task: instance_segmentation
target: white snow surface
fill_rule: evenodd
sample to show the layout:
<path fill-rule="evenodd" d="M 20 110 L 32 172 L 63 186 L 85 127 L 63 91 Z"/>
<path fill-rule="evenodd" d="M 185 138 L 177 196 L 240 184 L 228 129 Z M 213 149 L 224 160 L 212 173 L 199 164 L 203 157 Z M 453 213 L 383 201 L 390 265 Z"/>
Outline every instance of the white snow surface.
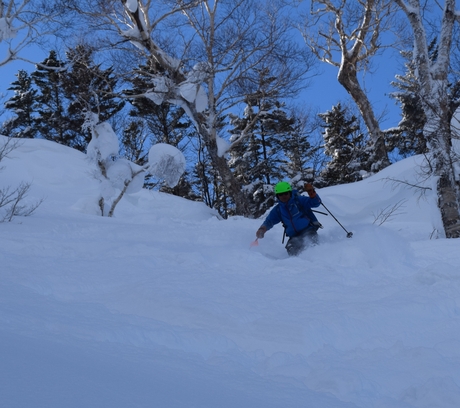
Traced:
<path fill-rule="evenodd" d="M 460 239 L 434 239 L 433 231 L 440 223 L 433 192 L 428 190 L 423 198 L 403 184 L 391 184 L 389 177 L 414 183 L 422 157 L 408 158 L 361 182 L 318 190 L 324 204 L 353 235 L 351 239 L 331 216 L 317 215 L 325 228 L 320 231 L 320 244 L 290 259 L 281 244 L 282 227 L 274 227 L 256 247 L 249 248 L 262 221 L 238 217 L 222 220 L 203 204 L 160 193 L 144 190 L 121 199 L 113 218 L 95 216 L 93 209 L 77 204 L 96 196 L 98 185 L 85 154 L 44 140 L 25 140 L 1 164 L 0 187 L 32 182 L 28 201 L 45 200 L 33 215 L 0 224 L 0 400 L 3 407 L 66 408 L 99 407 L 122 408 L 140 407 L 325 408 L 458 408 L 460 404 Z M 381 226 L 373 223 L 382 211 L 400 203 Z"/>

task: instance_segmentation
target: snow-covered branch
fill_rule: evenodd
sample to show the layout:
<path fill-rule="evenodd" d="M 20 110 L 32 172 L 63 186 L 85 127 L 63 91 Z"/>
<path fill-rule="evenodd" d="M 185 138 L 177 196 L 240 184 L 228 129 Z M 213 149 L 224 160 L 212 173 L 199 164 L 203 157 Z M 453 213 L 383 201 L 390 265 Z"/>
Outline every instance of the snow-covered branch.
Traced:
<path fill-rule="evenodd" d="M 460 205 L 459 201 L 460 191 L 456 173 L 456 155 L 452 144 L 454 133 L 451 124 L 452 115 L 449 91 L 449 74 L 454 26 L 458 14 L 455 10 L 455 0 L 445 0 L 439 23 L 439 33 L 437 45 L 437 59 L 430 58 L 429 49 L 429 41 L 425 30 L 423 13 L 421 9 L 420 0 L 409 0 L 405 3 L 401 0 L 394 0 L 405 14 L 411 26 L 414 42 L 414 62 L 417 74 L 417 80 L 420 87 L 420 98 L 426 119 L 424 131 L 433 165 L 433 172 L 437 179 L 437 191 L 438 201 L 446 237 L 451 238 L 460 238 Z"/>
<path fill-rule="evenodd" d="M 0 44 L 6 46 L 5 54 L 0 60 L 0 67 L 8 63 L 13 60 L 20 59 L 27 61 L 21 54 L 25 47 L 36 43 L 39 37 L 44 37 L 55 32 L 56 28 L 52 28 L 52 23 L 57 22 L 57 18 L 63 10 L 56 6 L 54 0 L 46 3 L 33 0 L 9 0 L 1 3 L 0 8 Z"/>
<path fill-rule="evenodd" d="M 110 37 L 111 50 L 121 49 L 138 61 L 138 65 L 127 71 L 126 76 L 150 78 L 143 93 L 136 90 L 136 97 L 145 97 L 157 104 L 169 103 L 183 108 L 190 120 L 194 123 L 198 133 L 209 153 L 214 169 L 218 171 L 223 184 L 235 203 L 239 214 L 246 214 L 245 198 L 241 187 L 218 149 L 219 134 L 224 117 L 237 106 L 244 106 L 246 97 L 257 85 L 257 71 L 269 66 L 273 78 L 264 91 L 268 97 L 294 96 L 304 85 L 303 76 L 312 68 L 313 58 L 292 38 L 291 25 L 286 20 L 285 3 L 269 0 L 263 8 L 256 2 L 241 0 L 230 2 L 187 1 L 157 2 L 150 0 L 113 0 L 95 5 L 88 0 L 73 1 L 73 7 L 90 18 L 95 29 L 101 25 L 119 35 Z"/>
<path fill-rule="evenodd" d="M 91 162 L 95 163 L 100 173 L 97 177 L 101 183 L 100 194 L 98 198 L 98 204 L 102 215 L 113 216 L 116 207 L 125 194 L 132 194 L 141 190 L 143 186 L 145 175 L 150 174 L 156 178 L 162 180 L 170 187 L 175 187 L 185 170 L 186 164 L 185 157 L 178 149 L 170 145 L 160 143 L 152 146 L 148 155 L 149 162 L 141 167 L 126 159 L 118 158 L 119 143 L 116 134 L 108 122 L 98 123 L 98 118 L 92 114 L 84 125 L 92 131 L 92 139 L 87 148 L 87 155 Z"/>

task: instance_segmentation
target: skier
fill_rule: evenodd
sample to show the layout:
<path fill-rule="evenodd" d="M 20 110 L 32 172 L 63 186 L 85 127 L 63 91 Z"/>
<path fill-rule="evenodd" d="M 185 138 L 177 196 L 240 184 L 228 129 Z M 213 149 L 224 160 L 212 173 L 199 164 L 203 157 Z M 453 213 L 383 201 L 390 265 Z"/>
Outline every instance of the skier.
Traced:
<path fill-rule="evenodd" d="M 289 238 L 286 249 L 290 256 L 295 256 L 308 246 L 317 243 L 317 231 L 321 226 L 311 209 L 313 207 L 318 207 L 321 203 L 321 199 L 316 193 L 314 187 L 309 183 L 304 184 L 309 197 L 299 195 L 297 191 L 292 189 L 291 185 L 287 182 L 283 181 L 275 185 L 274 192 L 279 202 L 270 212 L 256 233 L 257 239 L 262 239 L 267 231 L 271 229 L 276 224 L 282 222 L 285 229 L 285 233 Z"/>

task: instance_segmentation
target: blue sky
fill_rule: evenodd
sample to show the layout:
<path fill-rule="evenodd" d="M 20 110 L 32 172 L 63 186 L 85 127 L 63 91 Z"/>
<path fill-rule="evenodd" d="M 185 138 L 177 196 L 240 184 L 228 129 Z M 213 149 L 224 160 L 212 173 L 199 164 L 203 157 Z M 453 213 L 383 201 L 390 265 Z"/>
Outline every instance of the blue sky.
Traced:
<path fill-rule="evenodd" d="M 377 58 L 374 62 L 374 73 L 370 73 L 366 75 L 364 84 L 370 99 L 375 109 L 375 113 L 378 117 L 384 110 L 387 114 L 381 123 L 382 129 L 392 127 L 397 125 L 400 119 L 400 110 L 393 99 L 389 97 L 389 93 L 396 91 L 390 84 L 395 78 L 395 73 L 400 73 L 397 69 L 395 60 L 390 58 Z M 338 83 L 337 78 L 338 69 L 324 63 L 320 65 L 321 75 L 313 79 L 311 86 L 305 92 L 305 100 L 318 106 L 321 112 L 325 112 L 340 101 L 343 102 L 350 100 L 349 96 L 343 87 Z"/>

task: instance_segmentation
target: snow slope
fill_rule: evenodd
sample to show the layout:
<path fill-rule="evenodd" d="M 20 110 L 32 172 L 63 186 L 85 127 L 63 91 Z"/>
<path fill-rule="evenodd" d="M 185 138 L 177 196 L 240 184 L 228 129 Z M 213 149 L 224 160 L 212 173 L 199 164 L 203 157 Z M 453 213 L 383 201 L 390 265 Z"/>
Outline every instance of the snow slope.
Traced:
<path fill-rule="evenodd" d="M 320 231 L 320 244 L 295 258 L 288 258 L 281 243 L 281 225 L 268 232 L 257 247 L 249 248 L 262 221 L 235 217 L 222 221 L 204 204 L 145 190 L 122 199 L 112 219 L 97 216 L 96 198 L 99 186 L 90 163 L 81 152 L 42 140 L 26 140 L 1 163 L 0 186 L 16 186 L 22 181 L 33 183 L 27 200 L 45 199 L 34 215 L 0 225 L 0 406 L 10 408 L 129 407 L 336 408 L 447 408 L 460 407 L 460 241 L 438 238 L 440 222 L 432 190 L 412 189 L 391 179 L 416 184 L 420 157 L 409 158 L 360 183 L 322 189 L 319 193 L 325 205 L 354 236 L 350 240 L 331 216 L 318 215 L 325 228 Z"/>

